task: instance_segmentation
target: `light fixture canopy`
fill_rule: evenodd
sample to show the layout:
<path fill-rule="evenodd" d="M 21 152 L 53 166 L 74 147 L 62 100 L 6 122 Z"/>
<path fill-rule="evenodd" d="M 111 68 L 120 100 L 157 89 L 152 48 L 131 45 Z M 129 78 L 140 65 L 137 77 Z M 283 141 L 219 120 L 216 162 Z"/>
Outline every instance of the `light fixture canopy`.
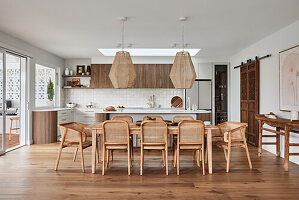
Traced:
<path fill-rule="evenodd" d="M 192 60 L 190 55 L 189 52 L 188 52 L 184 50 L 185 46 L 184 37 L 184 23 L 187 19 L 187 17 L 182 17 L 178 19 L 182 22 L 183 26 L 182 27 L 182 51 L 178 52 L 177 52 L 170 74 L 170 78 L 175 88 L 185 89 L 186 88 L 191 88 L 196 78 L 196 74 Z"/>
<path fill-rule="evenodd" d="M 136 74 L 134 66 L 129 52 L 125 51 L 124 50 L 124 23 L 127 19 L 127 17 L 121 17 L 120 19 L 122 22 L 122 50 L 116 53 L 112 66 L 109 73 L 109 77 L 111 81 L 114 88 L 128 88 L 133 87 L 135 79 L 136 79 Z"/>

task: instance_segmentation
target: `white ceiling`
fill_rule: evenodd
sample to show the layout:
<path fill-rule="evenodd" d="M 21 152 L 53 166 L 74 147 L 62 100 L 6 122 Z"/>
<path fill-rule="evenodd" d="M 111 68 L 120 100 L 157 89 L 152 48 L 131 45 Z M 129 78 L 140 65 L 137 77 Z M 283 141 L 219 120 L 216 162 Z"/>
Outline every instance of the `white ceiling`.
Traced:
<path fill-rule="evenodd" d="M 122 16 L 127 16 L 125 42 L 133 44 L 133 48 L 169 48 L 174 43 L 180 43 L 181 25 L 177 18 L 185 15 L 189 18 L 185 25 L 185 42 L 191 45 L 187 48 L 200 48 L 199 56 L 228 56 L 299 19 L 299 0 L 146 0 L 38 0 L 0 0 L 0 30 L 46 50 L 63 58 L 88 58 L 101 55 L 97 48 L 115 48 L 121 39 L 121 24 L 118 18 Z"/>

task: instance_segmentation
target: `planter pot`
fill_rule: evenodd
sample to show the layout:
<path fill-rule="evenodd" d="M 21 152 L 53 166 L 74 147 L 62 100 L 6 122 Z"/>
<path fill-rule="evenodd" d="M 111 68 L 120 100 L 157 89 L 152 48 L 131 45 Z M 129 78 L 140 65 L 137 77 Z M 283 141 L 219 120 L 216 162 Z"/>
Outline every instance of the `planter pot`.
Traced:
<path fill-rule="evenodd" d="M 47 105 L 49 106 L 53 106 L 54 105 L 54 101 L 47 101 Z"/>

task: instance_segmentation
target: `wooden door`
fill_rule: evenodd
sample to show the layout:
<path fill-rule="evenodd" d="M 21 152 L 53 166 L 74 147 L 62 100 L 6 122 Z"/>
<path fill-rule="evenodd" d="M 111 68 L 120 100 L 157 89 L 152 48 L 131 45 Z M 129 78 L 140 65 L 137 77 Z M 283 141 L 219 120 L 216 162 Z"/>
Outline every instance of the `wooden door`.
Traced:
<path fill-rule="evenodd" d="M 255 120 L 255 115 L 259 113 L 259 60 L 254 62 L 245 64 L 240 68 L 240 98 L 241 122 L 245 122 L 249 124 L 246 132 L 247 142 L 255 146 L 258 146 L 258 124 L 256 118 Z"/>

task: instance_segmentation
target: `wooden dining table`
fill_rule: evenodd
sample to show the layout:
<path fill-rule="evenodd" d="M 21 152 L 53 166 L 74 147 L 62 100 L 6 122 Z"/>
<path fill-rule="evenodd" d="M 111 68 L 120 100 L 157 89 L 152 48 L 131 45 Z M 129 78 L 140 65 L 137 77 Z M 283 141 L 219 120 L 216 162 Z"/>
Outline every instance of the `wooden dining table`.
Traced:
<path fill-rule="evenodd" d="M 102 135 L 102 126 L 103 122 L 96 122 L 96 123 L 89 125 L 84 129 L 91 130 L 92 134 L 92 173 L 96 173 L 96 148 L 98 135 Z M 207 136 L 208 165 L 208 168 L 209 174 L 212 174 L 212 144 L 213 130 L 218 130 L 217 126 L 212 125 L 208 125 L 210 126 L 205 126 L 205 133 Z M 129 123 L 130 134 L 133 135 L 140 135 L 141 133 L 141 127 L 137 125 L 135 124 L 137 123 Z M 178 126 L 169 125 L 168 128 L 168 134 L 171 135 L 177 135 L 178 130 Z M 101 146 L 100 144 L 100 148 L 101 150 Z"/>

